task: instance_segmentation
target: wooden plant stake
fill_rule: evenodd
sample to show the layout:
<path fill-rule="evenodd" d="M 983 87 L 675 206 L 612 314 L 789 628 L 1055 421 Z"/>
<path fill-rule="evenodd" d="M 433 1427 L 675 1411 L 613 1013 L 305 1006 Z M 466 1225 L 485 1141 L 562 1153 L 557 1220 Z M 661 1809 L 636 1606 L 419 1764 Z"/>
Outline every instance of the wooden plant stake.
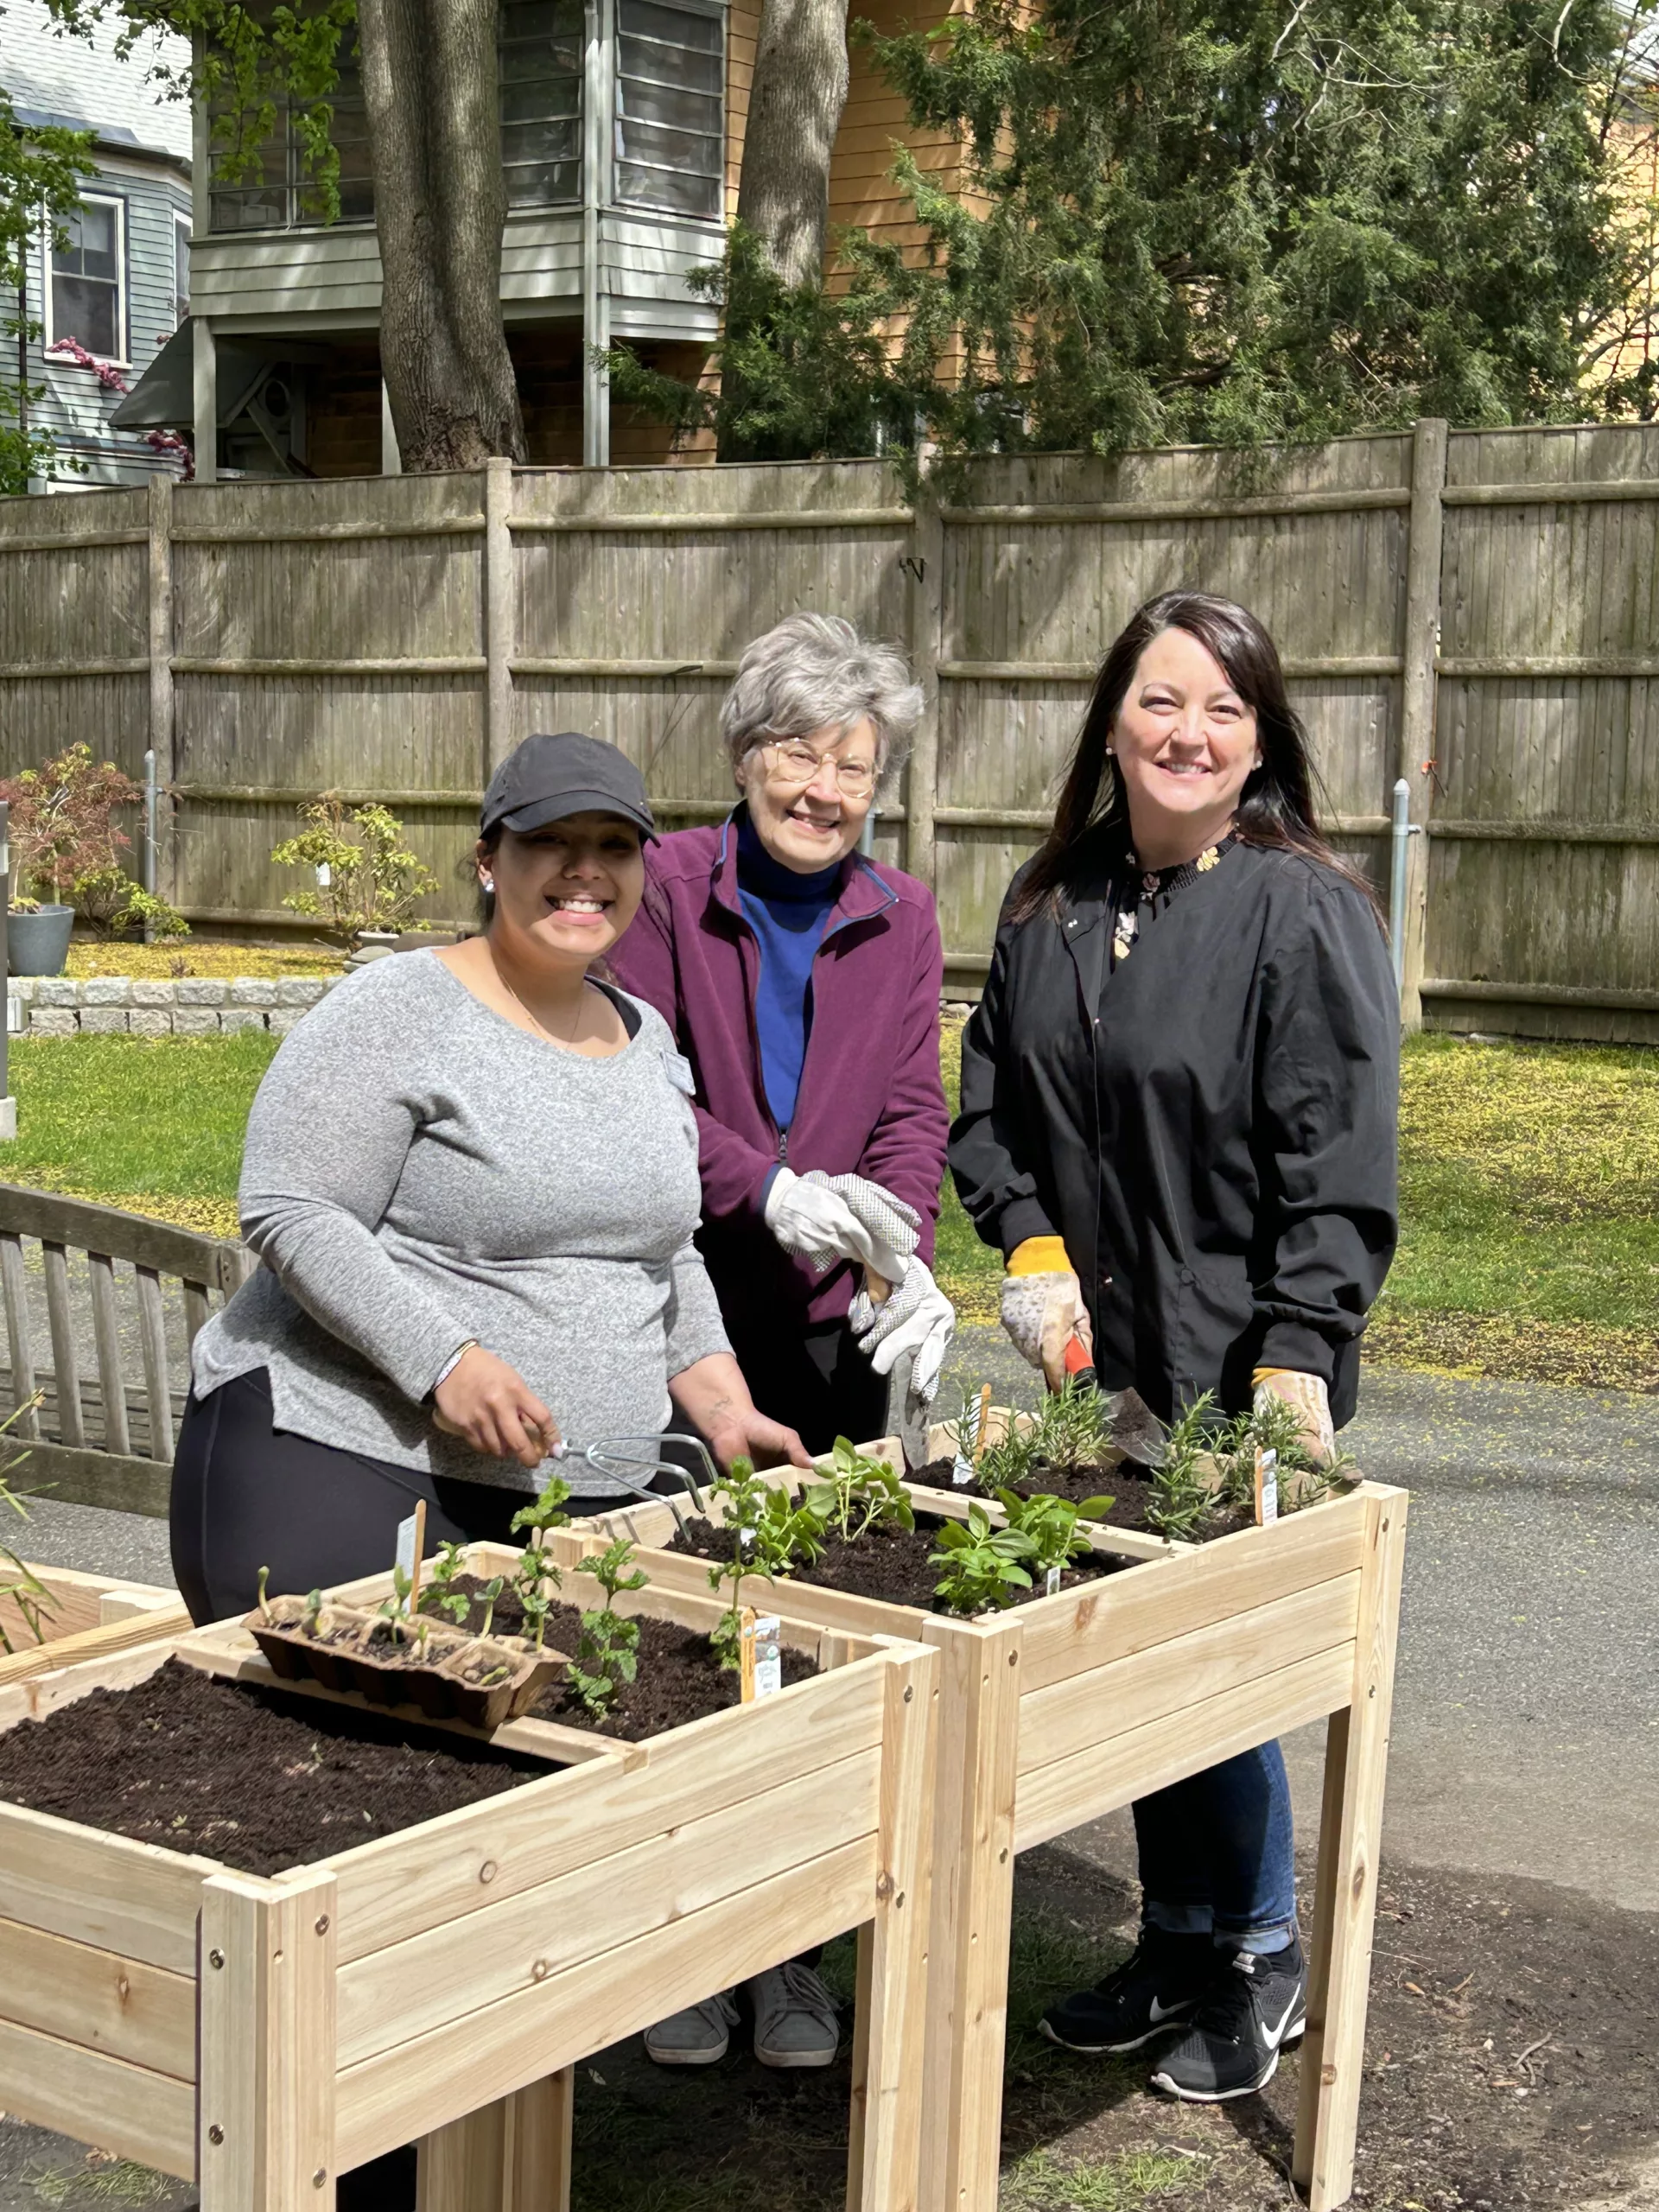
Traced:
<path fill-rule="evenodd" d="M 973 1451 L 973 1463 L 976 1468 L 982 1459 L 988 1440 L 988 1416 L 992 1395 L 992 1385 L 987 1383 L 982 1386 Z"/>
<path fill-rule="evenodd" d="M 427 1502 L 422 1498 L 417 1501 L 413 1516 L 399 1524 L 397 1534 L 397 1565 L 408 1577 L 410 1586 L 407 1605 L 408 1615 L 412 1619 L 417 1610 L 421 1570 L 423 1555 L 427 1513 Z"/>

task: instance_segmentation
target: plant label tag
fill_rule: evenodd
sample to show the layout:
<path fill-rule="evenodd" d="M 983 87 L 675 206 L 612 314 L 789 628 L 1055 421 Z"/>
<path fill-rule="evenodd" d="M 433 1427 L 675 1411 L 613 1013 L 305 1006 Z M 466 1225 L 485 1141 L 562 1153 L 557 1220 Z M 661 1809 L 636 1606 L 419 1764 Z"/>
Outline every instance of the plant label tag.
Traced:
<path fill-rule="evenodd" d="M 977 1457 L 977 1444 L 981 1417 L 981 1404 L 976 1401 L 971 1410 L 964 1405 L 963 1419 L 958 1425 L 958 1439 L 951 1471 L 953 1487 L 970 1486 L 975 1478 L 975 1461 Z"/>
<path fill-rule="evenodd" d="M 754 1697 L 758 1701 L 777 1694 L 783 1688 L 781 1662 L 780 1622 L 777 1616 L 760 1616 L 755 1620 L 753 1634 L 753 1653 Z"/>
<path fill-rule="evenodd" d="M 410 1584 L 409 1609 L 412 1613 L 417 1602 L 419 1568 L 423 1555 L 427 1502 L 423 1498 L 418 1501 L 415 1513 L 398 1524 L 397 1533 L 396 1566 Z"/>
<path fill-rule="evenodd" d="M 332 885 L 332 872 L 329 864 L 325 862 L 317 864 L 315 870 L 316 883 L 319 889 L 328 889 Z"/>
<path fill-rule="evenodd" d="M 1255 1454 L 1255 1518 L 1257 1525 L 1266 1525 L 1274 1522 L 1278 1517 L 1277 1453 L 1273 1449 L 1258 1449 Z"/>
<path fill-rule="evenodd" d="M 1046 1569 L 1045 1583 L 1045 1595 L 1052 1596 L 1058 1592 L 1061 1587 L 1062 1570 L 1060 1565 L 1054 1565 Z"/>

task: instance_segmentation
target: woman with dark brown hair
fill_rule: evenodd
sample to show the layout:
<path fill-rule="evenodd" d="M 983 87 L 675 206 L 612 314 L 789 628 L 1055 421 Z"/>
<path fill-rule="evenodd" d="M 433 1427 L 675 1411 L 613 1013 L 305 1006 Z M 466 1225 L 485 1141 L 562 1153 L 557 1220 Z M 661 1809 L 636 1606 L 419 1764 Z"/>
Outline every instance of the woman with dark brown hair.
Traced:
<path fill-rule="evenodd" d="M 984 995 L 963 1037 L 962 1104 L 949 1155 L 958 1192 L 980 1235 L 1007 1256 L 1001 1316 L 1019 1350 L 1058 1389 L 1073 1337 L 1090 1356 L 1102 1388 L 1168 1422 L 1208 1392 L 1220 1417 L 1269 1392 L 1296 1408 L 1312 1456 L 1325 1461 L 1355 1406 L 1359 1338 L 1395 1249 L 1398 1015 L 1382 931 L 1365 884 L 1332 852 L 1317 823 L 1306 732 L 1288 702 L 1275 646 L 1255 617 L 1230 601 L 1183 590 L 1139 609 L 1103 660 L 1050 837 L 1010 887 Z M 1135 1803 L 1143 1906 L 1141 1939 L 1128 1962 L 1104 1982 L 1053 2007 L 1043 2024 L 1052 2039 L 1080 2050 L 1124 2052 L 1184 2025 L 1152 2079 L 1177 2096 L 1207 2102 L 1258 2090 L 1303 2024 L 1305 1974 L 1296 1929 L 1289 1793 L 1278 1745 L 1268 1744 Z"/>

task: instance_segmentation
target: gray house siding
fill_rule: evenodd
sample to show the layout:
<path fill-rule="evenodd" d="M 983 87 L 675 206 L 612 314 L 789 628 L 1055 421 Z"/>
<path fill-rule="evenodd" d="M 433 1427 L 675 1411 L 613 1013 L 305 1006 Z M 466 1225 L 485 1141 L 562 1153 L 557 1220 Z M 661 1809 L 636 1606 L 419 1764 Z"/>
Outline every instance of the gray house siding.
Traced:
<path fill-rule="evenodd" d="M 188 180 L 153 165 L 106 157 L 83 189 L 86 200 L 117 202 L 122 217 L 123 357 L 115 365 L 126 385 L 134 385 L 176 327 L 175 223 L 190 221 L 191 199 Z M 107 419 L 122 394 L 101 383 L 94 370 L 50 355 L 50 342 L 67 334 L 56 327 L 50 295 L 50 243 L 41 238 L 29 257 L 29 287 L 31 317 L 43 330 L 29 347 L 30 382 L 46 391 L 32 408 L 33 420 L 53 434 L 65 462 L 80 461 L 86 474 L 62 472 L 58 488 L 142 482 L 156 473 L 178 474 L 177 457 L 156 452 L 140 435 L 111 429 Z"/>

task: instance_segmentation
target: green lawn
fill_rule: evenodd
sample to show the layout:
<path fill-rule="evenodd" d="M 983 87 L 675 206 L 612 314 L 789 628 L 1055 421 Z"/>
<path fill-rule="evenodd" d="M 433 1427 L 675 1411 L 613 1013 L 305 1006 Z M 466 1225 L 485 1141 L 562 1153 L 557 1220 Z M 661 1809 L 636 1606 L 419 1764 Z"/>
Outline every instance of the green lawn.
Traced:
<path fill-rule="evenodd" d="M 1456 1372 L 1659 1390 L 1659 1053 L 1552 1046 L 1476 1046 L 1427 1036 L 1409 1041 L 1403 1060 L 1402 1124 L 1403 1233 L 1400 1254 L 1368 1338 L 1373 1357 Z M 248 1033 L 227 1038 L 149 1041 L 115 1037 L 13 1043 L 10 1059 L 21 1133 L 0 1171 L 10 1179 L 101 1199 L 219 1234 L 236 1233 L 234 1196 L 246 1109 L 276 1040 Z M 939 1227 L 938 1274 L 966 1320 L 995 1319 L 999 1259 L 979 1243 L 948 1187 Z M 946 1084 L 955 1107 L 959 1039 L 950 1031 L 944 1041 Z"/>

